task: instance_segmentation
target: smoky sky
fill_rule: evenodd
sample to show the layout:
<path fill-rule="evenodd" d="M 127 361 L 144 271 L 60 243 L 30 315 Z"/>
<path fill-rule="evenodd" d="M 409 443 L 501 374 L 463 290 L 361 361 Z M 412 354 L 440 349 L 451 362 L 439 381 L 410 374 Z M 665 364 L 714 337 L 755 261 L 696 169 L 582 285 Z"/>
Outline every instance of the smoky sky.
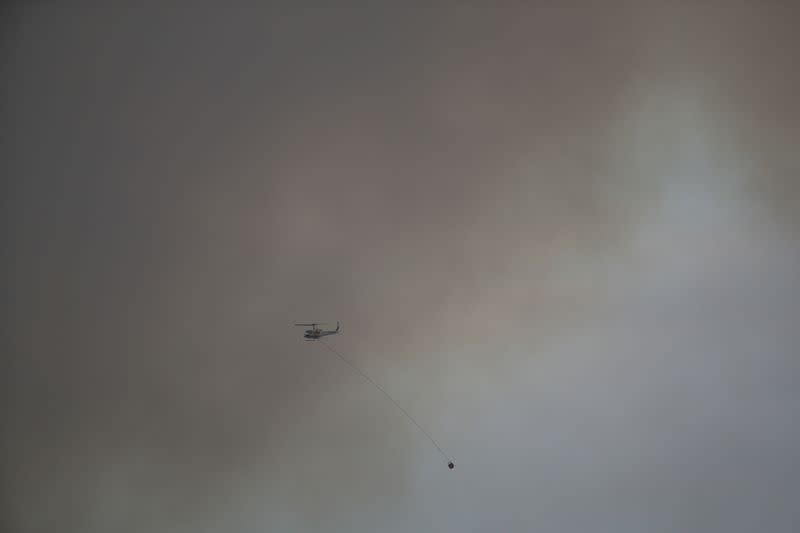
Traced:
<path fill-rule="evenodd" d="M 800 144 L 797 11 L 786 2 L 643 2 L 534 2 L 493 8 L 469 2 L 429 8 L 370 7 L 73 6 L 17 5 L 4 8 L 0 59 L 6 302 L 2 449 L 3 515 L 8 531 L 348 531 L 605 531 L 790 532 L 800 520 L 800 434 L 797 391 L 800 302 Z M 386 399 L 318 344 L 302 342 L 294 321 L 340 321 L 343 332 L 329 341 L 391 393 L 457 462 L 450 472 L 430 444 Z"/>

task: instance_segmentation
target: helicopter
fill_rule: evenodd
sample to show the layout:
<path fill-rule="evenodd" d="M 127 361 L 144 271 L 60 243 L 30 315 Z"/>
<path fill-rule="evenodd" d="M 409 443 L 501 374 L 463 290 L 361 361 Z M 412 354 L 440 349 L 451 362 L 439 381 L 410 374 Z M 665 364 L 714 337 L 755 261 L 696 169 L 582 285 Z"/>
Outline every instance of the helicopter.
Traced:
<path fill-rule="evenodd" d="M 338 333 L 340 329 L 340 325 L 337 320 L 337 326 L 335 330 L 322 330 L 317 326 L 324 325 L 324 323 L 298 323 L 293 325 L 298 326 L 309 326 L 312 328 L 305 330 L 304 335 L 305 340 L 310 341 L 317 340 L 325 336 L 333 335 Z"/>
<path fill-rule="evenodd" d="M 449 459 L 447 455 L 431 436 L 416 421 L 408 412 L 404 409 L 379 385 L 337 350 L 326 343 L 322 337 L 338 334 L 340 330 L 340 323 L 337 321 L 335 330 L 325 330 L 318 327 L 324 323 L 297 323 L 293 326 L 300 326 L 311 327 L 304 332 L 304 340 L 309 341 L 319 340 L 323 346 L 340 358 L 340 359 L 368 381 L 381 392 L 425 435 L 438 450 L 447 461 L 447 466 L 451 471 L 456 467 L 453 461 Z"/>

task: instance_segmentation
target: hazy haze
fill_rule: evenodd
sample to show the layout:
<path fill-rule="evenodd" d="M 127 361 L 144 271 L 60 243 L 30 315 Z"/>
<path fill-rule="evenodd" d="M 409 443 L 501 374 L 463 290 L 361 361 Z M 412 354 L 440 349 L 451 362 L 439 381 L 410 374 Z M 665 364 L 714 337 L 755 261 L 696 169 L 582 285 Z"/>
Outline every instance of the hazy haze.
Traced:
<path fill-rule="evenodd" d="M 285 531 L 366 532 L 796 532 L 800 497 L 800 329 L 800 79 L 796 71 L 798 11 L 785 2 L 649 2 L 535 2 L 524 8 L 196 9 L 6 7 L 0 59 L 7 299 L 2 448 L 3 515 L 8 531 L 121 532 Z M 379 382 L 437 439 L 458 465 L 451 472 L 425 438 L 374 390 L 321 346 L 303 342 L 293 321 L 342 320 L 342 334 L 329 341 Z"/>

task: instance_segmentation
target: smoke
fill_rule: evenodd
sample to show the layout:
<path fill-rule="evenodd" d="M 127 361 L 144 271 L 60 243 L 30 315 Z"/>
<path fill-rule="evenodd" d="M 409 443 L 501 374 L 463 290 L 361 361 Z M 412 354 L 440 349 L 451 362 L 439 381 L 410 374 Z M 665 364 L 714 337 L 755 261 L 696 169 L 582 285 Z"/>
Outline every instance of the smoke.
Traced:
<path fill-rule="evenodd" d="M 797 426 L 793 422 L 798 270 L 797 111 L 792 12 L 776 4 L 751 2 L 729 7 L 619 3 L 615 5 L 477 9 L 103 9 L 15 8 L 3 52 L 6 186 L 9 304 L 3 472 L 5 517 L 14 531 L 425 530 L 752 530 L 761 515 L 770 531 L 790 531 L 798 489 Z M 359 377 L 320 347 L 302 341 L 292 322 L 341 319 L 343 333 L 330 341 L 392 394 L 457 462 L 451 473 L 425 439 Z"/>

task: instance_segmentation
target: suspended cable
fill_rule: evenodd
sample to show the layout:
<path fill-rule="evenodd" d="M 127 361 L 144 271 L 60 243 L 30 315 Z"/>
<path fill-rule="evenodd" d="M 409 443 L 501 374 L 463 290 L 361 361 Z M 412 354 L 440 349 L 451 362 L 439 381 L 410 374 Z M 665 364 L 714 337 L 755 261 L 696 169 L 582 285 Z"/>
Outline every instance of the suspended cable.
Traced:
<path fill-rule="evenodd" d="M 380 391 L 427 437 L 447 462 L 449 468 L 454 469 L 454 464 L 440 446 L 422 426 L 401 406 L 393 399 L 391 395 L 365 373 L 352 363 L 340 353 L 321 339 L 319 340 L 322 344 L 352 369 L 364 378 Z"/>

